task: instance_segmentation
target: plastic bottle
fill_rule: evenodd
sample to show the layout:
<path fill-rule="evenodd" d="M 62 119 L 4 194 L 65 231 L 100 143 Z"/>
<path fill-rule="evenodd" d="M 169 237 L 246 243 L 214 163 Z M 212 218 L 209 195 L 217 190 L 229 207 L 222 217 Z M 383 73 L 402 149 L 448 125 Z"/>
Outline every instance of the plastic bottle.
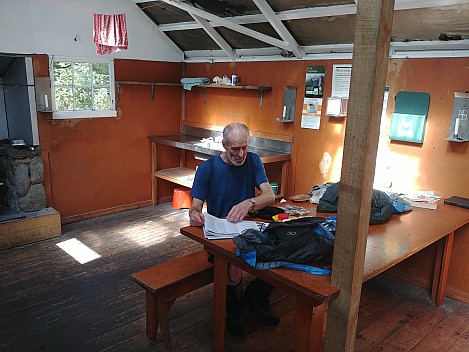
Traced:
<path fill-rule="evenodd" d="M 237 82 L 237 74 L 232 74 L 231 78 L 231 82 L 233 86 L 236 86 Z"/>

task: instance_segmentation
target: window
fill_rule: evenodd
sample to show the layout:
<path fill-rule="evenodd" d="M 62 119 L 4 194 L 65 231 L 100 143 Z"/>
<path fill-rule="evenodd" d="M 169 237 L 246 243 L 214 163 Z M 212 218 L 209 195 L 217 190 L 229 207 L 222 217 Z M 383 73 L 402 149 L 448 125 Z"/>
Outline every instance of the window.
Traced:
<path fill-rule="evenodd" d="M 109 117 L 117 116 L 115 104 L 113 61 L 107 60 L 82 61 L 62 59 L 54 59 L 52 63 L 51 77 L 53 98 L 52 102 L 53 114 L 53 119 L 84 118 Z"/>

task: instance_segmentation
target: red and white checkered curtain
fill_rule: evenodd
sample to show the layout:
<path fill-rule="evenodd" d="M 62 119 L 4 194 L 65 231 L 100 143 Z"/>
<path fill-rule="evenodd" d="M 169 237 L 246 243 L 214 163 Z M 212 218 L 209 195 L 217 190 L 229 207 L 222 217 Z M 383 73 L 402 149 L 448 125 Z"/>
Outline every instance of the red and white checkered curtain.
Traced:
<path fill-rule="evenodd" d="M 126 19 L 125 14 L 107 15 L 94 13 L 94 26 L 93 35 L 98 55 L 102 55 L 128 49 L 128 39 L 126 25 Z"/>

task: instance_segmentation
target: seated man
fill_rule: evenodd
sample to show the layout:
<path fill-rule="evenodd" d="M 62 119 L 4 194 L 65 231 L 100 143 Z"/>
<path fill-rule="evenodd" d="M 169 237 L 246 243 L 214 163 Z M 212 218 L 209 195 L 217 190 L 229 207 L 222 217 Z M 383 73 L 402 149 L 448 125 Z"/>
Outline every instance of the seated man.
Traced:
<path fill-rule="evenodd" d="M 219 155 L 201 163 L 197 170 L 191 194 L 193 199 L 189 214 L 191 226 L 202 226 L 205 220 L 202 212 L 203 202 L 207 201 L 207 212 L 212 215 L 221 218 L 225 217 L 230 222 L 242 221 L 249 211 L 263 208 L 275 201 L 275 197 L 268 181 L 264 167 L 258 155 L 247 151 L 250 135 L 246 125 L 239 123 L 233 123 L 226 126 L 223 131 L 223 146 L 225 151 Z M 242 335 L 244 331 L 244 324 L 243 317 L 244 305 L 249 309 L 257 311 L 261 314 L 262 321 L 269 325 L 277 325 L 280 319 L 274 315 L 270 308 L 269 298 L 273 287 L 258 279 L 251 282 L 246 288 L 243 301 L 242 284 L 242 270 L 230 264 L 228 270 L 228 281 L 226 302 L 228 315 L 227 327 L 229 332 L 234 335 Z M 255 188 L 260 190 L 259 195 L 255 197 Z"/>

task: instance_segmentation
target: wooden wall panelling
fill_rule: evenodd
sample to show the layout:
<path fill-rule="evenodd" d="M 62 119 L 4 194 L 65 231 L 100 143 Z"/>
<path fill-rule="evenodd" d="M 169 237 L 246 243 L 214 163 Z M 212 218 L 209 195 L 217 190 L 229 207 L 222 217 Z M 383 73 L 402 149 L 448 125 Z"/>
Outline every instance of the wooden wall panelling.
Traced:
<path fill-rule="evenodd" d="M 110 118 L 61 120 L 51 120 L 49 114 L 40 114 L 38 118 L 41 150 L 48 153 L 50 164 L 50 176 L 52 192 L 52 205 L 66 221 L 75 221 L 82 218 L 98 216 L 103 214 L 151 204 L 151 180 L 149 176 L 151 168 L 150 145 L 147 137 L 151 135 L 176 133 L 180 132 L 180 121 L 181 109 L 180 102 L 181 86 L 156 87 L 154 102 L 151 97 L 150 87 L 144 86 L 122 85 L 120 98 L 117 102 L 118 118 Z M 114 60 L 115 80 L 179 83 L 181 71 L 181 63 L 154 62 L 131 60 Z M 48 75 L 43 67 L 48 67 L 48 56 L 34 56 L 35 75 Z M 171 195 L 172 187 L 163 184 L 161 191 L 163 195 Z M 179 163 L 178 156 L 166 155 L 172 161 Z"/>

